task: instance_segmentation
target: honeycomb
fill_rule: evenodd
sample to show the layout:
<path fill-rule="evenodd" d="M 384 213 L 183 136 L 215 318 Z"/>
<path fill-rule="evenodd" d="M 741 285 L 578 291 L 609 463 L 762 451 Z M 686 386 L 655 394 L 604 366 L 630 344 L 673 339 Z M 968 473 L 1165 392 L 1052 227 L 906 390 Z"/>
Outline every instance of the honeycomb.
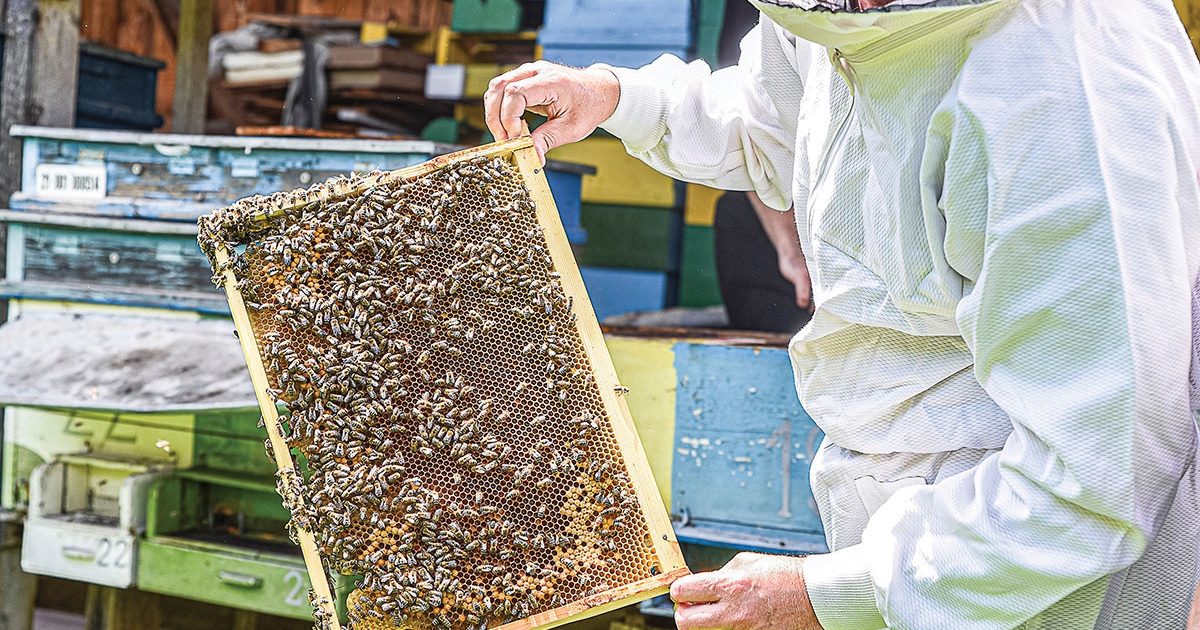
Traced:
<path fill-rule="evenodd" d="M 300 463 L 280 466 L 279 491 L 292 515 L 289 531 L 311 531 L 327 571 L 363 576 L 348 601 L 350 627 L 469 630 L 500 626 L 660 575 L 664 571 L 577 327 L 572 296 L 566 293 L 520 170 L 503 157 L 477 156 L 409 177 L 400 172 L 326 184 L 351 191 L 345 195 L 314 194 L 314 190 L 252 198 L 201 219 L 201 245 L 214 261 L 217 248 L 227 252 L 269 380 L 269 397 L 288 410 L 278 429 Z M 313 597 L 319 625 L 330 623 Z"/>

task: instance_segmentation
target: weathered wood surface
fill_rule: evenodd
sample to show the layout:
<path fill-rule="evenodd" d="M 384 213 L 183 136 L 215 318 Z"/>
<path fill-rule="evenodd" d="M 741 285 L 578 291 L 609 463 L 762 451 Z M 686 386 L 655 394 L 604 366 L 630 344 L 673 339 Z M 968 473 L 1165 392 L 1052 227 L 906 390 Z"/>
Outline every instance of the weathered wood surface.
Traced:
<path fill-rule="evenodd" d="M 85 604 L 85 630 L 156 630 L 161 627 L 164 614 L 162 606 L 163 600 L 151 594 L 134 589 L 126 590 L 89 584 Z"/>
<path fill-rule="evenodd" d="M 0 582 L 3 586 L 0 590 L 0 630 L 31 630 L 32 626 L 36 591 L 36 578 L 22 571 L 20 565 L 21 543 L 20 533 L 21 525 L 15 520 L 0 513 Z"/>
<path fill-rule="evenodd" d="M 211 204 L 178 218 L 194 221 L 197 216 L 246 196 L 293 189 L 352 172 L 366 173 L 375 170 L 393 170 L 408 167 L 455 148 L 449 145 L 420 141 L 381 141 L 262 137 L 184 136 L 91 130 L 59 130 L 16 127 L 12 132 L 25 137 L 25 156 L 20 185 L 24 188 L 11 207 L 28 210 L 36 201 L 37 166 L 44 164 L 103 164 L 106 170 L 105 200 L 68 200 L 66 204 L 103 206 L 173 204 Z M 64 201 L 47 199 L 40 206 L 45 210 Z M 152 212 L 143 216 L 167 218 Z"/>
<path fill-rule="evenodd" d="M 182 0 L 181 6 L 176 61 L 175 94 L 172 131 L 178 133 L 203 133 L 206 119 L 208 88 L 208 44 L 213 31 L 214 10 L 215 0 Z"/>
<path fill-rule="evenodd" d="M 674 340 L 654 339 L 613 336 L 608 335 L 605 341 L 620 381 L 630 387 L 630 391 L 625 397 L 643 446 L 663 503 L 669 508 L 671 504 L 671 473 L 674 448 L 674 435 L 676 400 L 676 377 L 673 352 Z"/>
<path fill-rule="evenodd" d="M 42 407 L 153 412 L 244 409 L 257 406 L 233 326 L 227 319 L 178 319 L 151 317 L 28 313 L 0 328 L 0 347 L 4 348 L 5 361 L 0 362 L 0 399 L 1 403 Z"/>
<path fill-rule="evenodd" d="M 24 237 L 23 280 L 52 282 L 66 279 L 98 289 L 107 287 L 122 288 L 152 288 L 164 292 L 181 291 L 220 296 L 213 288 L 207 259 L 199 249 L 193 236 L 183 236 L 135 234 L 51 226 L 25 226 L 21 231 Z"/>
<path fill-rule="evenodd" d="M 0 223 L 17 223 L 28 225 L 56 226 L 89 230 L 96 230 L 137 234 L 178 236 L 195 238 L 197 231 L 196 224 L 151 220 L 115 218 L 96 216 L 92 213 L 49 214 L 32 212 L 16 212 L 9 210 L 0 210 Z"/>
<path fill-rule="evenodd" d="M 789 356 L 784 348 L 736 347 L 680 342 L 674 346 L 677 381 L 671 511 L 685 520 L 677 530 L 681 539 L 744 547 L 799 551 L 823 551 L 823 531 L 809 487 L 809 467 L 823 434 L 797 401 Z"/>
<path fill-rule="evenodd" d="M 186 292 L 166 292 L 158 290 L 133 287 L 100 289 L 87 285 L 69 282 L 6 281 L 0 281 L 0 298 L 11 300 L 13 307 L 26 301 L 68 303 L 76 307 L 82 304 L 90 304 L 106 306 L 140 307 L 189 312 L 206 315 L 228 315 L 228 306 L 224 300 L 215 300 L 208 293 Z"/>
<path fill-rule="evenodd" d="M 81 0 L 38 0 L 38 14 L 31 71 L 31 107 L 35 117 L 31 122 L 38 125 L 69 128 L 74 126 L 76 107 L 76 91 L 79 61 L 80 18 Z"/>
<path fill-rule="evenodd" d="M 0 158 L 0 204 L 7 203 L 10 195 L 21 188 L 21 155 L 22 141 L 10 135 L 11 125 L 32 123 L 29 94 L 31 87 L 31 65 L 33 53 L 33 40 L 36 24 L 35 20 L 36 0 L 10 0 L 6 8 L 4 29 L 6 36 L 2 85 L 0 85 Z"/>

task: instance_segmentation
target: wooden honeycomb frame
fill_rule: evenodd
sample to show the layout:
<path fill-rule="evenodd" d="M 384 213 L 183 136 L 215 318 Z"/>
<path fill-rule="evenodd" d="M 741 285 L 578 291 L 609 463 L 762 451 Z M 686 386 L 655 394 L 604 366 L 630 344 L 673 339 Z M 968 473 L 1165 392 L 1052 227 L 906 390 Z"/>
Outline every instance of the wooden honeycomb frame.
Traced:
<path fill-rule="evenodd" d="M 545 177 L 529 136 L 450 154 L 406 169 L 350 180 L 343 180 L 303 191 L 266 197 L 262 212 L 252 220 L 266 223 L 318 201 L 325 204 L 364 193 L 378 184 L 413 180 L 477 158 L 502 158 L 520 173 L 535 211 L 563 291 L 574 299 L 574 326 L 592 374 L 652 542 L 652 554 L 661 564 L 661 571 L 651 577 L 604 590 L 493 628 L 508 630 L 547 628 L 592 616 L 666 592 L 674 580 L 688 573 L 667 513 L 662 504 L 642 446 L 635 429 L 619 383 Z M 235 269 L 231 268 L 228 244 L 217 244 L 208 250 L 228 299 L 269 436 L 270 448 L 279 467 L 281 488 L 303 481 L 297 471 L 270 388 L 268 374 Z M 322 625 L 340 630 L 325 567 L 313 534 L 297 526 L 296 533 L 314 589 L 314 614 Z"/>

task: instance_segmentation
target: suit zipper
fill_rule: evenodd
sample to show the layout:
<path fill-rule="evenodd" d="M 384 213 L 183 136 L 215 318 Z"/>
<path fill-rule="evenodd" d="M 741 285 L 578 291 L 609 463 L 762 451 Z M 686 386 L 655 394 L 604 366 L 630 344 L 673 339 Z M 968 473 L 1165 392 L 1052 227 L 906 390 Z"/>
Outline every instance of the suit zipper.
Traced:
<path fill-rule="evenodd" d="M 845 55 L 838 49 L 834 49 L 831 54 L 831 62 L 836 70 L 846 82 L 850 93 L 850 106 L 838 126 L 827 150 L 824 155 L 817 173 L 814 190 L 820 189 L 826 178 L 832 162 L 836 155 L 840 154 L 858 101 L 857 88 L 853 73 L 853 69 Z"/>
<path fill-rule="evenodd" d="M 834 68 L 845 80 L 850 92 L 850 106 L 846 114 L 838 126 L 833 139 L 823 157 L 818 171 L 813 190 L 817 190 L 823 185 L 834 158 L 841 153 L 847 135 L 851 120 L 859 103 L 859 89 L 854 70 L 854 65 L 870 62 L 890 51 L 913 42 L 941 29 L 968 18 L 978 18 L 983 14 L 991 12 L 1008 3 L 997 1 L 973 11 L 954 11 L 925 21 L 865 46 L 850 55 L 845 54 L 839 49 L 834 49 L 830 54 L 830 59 Z"/>

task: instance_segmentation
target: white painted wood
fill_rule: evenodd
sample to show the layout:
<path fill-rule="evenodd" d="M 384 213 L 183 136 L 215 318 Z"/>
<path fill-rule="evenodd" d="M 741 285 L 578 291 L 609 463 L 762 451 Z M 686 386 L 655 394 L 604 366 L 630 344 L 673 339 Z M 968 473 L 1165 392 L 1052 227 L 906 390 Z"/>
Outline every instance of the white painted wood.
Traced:
<path fill-rule="evenodd" d="M 0 210 L 0 222 L 10 223 L 10 230 L 20 228 L 12 223 L 85 228 L 93 230 L 179 236 L 195 236 L 197 232 L 197 224 L 143 219 L 119 219 L 103 217 L 65 214 L 51 214 L 22 211 Z"/>
<path fill-rule="evenodd" d="M 399 141 L 347 139 L 324 139 L 246 136 L 213 136 L 182 134 L 161 134 L 90 129 L 67 129 L 14 125 L 9 134 L 15 137 L 52 139 L 128 145 L 153 146 L 168 155 L 173 147 L 197 147 L 242 149 L 250 152 L 257 150 L 321 151 L 361 153 L 411 153 L 438 154 L 452 151 L 459 147 L 451 145 L 426 141 Z"/>
<path fill-rule="evenodd" d="M 8 232 L 5 271 L 5 280 L 16 282 L 23 279 L 24 270 L 25 240 L 25 234 L 24 227 L 20 225 L 8 225 Z"/>
<path fill-rule="evenodd" d="M 23 570 L 30 573 L 83 581 L 108 586 L 127 588 L 135 583 L 137 542 L 134 536 L 111 527 L 32 518 L 26 523 L 20 563 Z"/>
<path fill-rule="evenodd" d="M 29 573 L 79 580 L 106 586 L 126 588 L 135 584 L 137 561 L 137 535 L 144 531 L 148 490 L 153 481 L 169 473 L 172 467 L 92 456 L 65 456 L 37 467 L 31 476 L 29 516 L 25 524 L 21 561 L 22 568 Z M 94 475 L 108 480 L 122 476 L 115 519 L 100 518 L 114 515 L 110 507 L 97 507 L 97 486 L 91 482 Z"/>

